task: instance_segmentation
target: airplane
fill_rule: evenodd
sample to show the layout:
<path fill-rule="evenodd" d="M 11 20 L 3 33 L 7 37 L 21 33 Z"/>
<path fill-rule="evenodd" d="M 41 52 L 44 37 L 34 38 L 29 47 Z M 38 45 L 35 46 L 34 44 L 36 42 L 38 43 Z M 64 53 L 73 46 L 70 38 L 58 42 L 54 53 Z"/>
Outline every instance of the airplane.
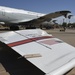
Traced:
<path fill-rule="evenodd" d="M 0 6 L 0 24 L 3 23 L 1 24 L 9 25 L 10 26 L 10 30 L 16 29 L 15 30 L 19 29 L 18 25 L 25 25 L 27 29 L 28 28 L 35 28 L 35 26 L 39 26 L 39 24 L 45 21 L 49 21 L 53 18 L 60 17 L 61 16 L 65 16 L 65 18 L 67 14 L 72 12 L 67 10 L 66 10 L 54 12 L 55 13 L 45 14 L 34 12 L 28 11 L 20 9 L 10 8 L 11 7 Z"/>
<path fill-rule="evenodd" d="M 28 61 L 29 61 L 30 64 L 36 66 L 37 69 L 38 67 L 38 70 L 41 70 L 43 74 L 42 75 L 62 75 L 66 73 L 72 69 L 74 66 L 75 68 L 75 47 L 72 46 L 59 39 L 54 37 L 50 34 L 49 34 L 43 30 L 39 29 L 31 29 L 27 30 L 22 30 L 12 31 L 1 33 L 0 34 L 0 42 L 1 40 L 0 44 L 1 43 L 3 44 L 3 48 L 5 48 L 4 46 L 6 46 L 11 50 L 13 50 L 20 55 L 22 56 L 17 58 L 19 59 L 18 60 L 23 57 L 24 58 Z M 25 71 L 28 72 L 28 71 L 29 70 Z M 9 62 L 11 63 L 10 60 Z M 42 74 L 38 74 L 40 75 Z"/>

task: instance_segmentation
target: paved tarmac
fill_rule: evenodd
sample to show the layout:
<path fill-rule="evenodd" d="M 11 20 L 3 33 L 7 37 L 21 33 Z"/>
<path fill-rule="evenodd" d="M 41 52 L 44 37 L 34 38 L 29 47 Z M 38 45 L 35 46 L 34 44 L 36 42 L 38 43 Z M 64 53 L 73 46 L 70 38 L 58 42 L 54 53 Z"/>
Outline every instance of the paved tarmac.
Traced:
<path fill-rule="evenodd" d="M 44 75 L 44 73 L 43 72 L 38 70 L 39 69 L 29 63 L 26 59 L 22 57 L 23 58 L 18 58 L 20 57 L 21 57 L 21 56 L 9 48 L 5 45 L 1 43 L 0 44 L 0 75 Z M 56 29 L 52 30 L 46 30 L 48 33 L 53 35 L 53 36 L 58 38 L 70 44 L 75 47 L 75 30 L 72 30 L 68 29 L 64 32 L 60 32 L 59 29 Z M 0 33 L 4 32 L 8 32 L 6 31 L 0 31 Z M 74 75 L 72 74 L 71 74 L 69 75 Z"/>

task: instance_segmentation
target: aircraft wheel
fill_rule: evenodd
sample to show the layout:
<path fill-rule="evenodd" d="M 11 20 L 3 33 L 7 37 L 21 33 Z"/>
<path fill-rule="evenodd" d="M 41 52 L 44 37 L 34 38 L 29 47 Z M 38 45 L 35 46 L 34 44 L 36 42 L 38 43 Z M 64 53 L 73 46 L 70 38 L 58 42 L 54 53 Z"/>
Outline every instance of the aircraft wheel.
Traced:
<path fill-rule="evenodd" d="M 10 30 L 19 30 L 19 27 L 17 26 L 10 26 Z"/>

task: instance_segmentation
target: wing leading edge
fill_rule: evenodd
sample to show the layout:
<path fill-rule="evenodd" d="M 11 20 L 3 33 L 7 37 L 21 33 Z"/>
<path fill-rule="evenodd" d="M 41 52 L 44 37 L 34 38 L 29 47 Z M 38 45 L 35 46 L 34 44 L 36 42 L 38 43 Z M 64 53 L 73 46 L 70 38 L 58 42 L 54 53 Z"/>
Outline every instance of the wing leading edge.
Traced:
<path fill-rule="evenodd" d="M 23 30 L 12 32 L 14 31 L 3 33 L 0 34 L 0 41 L 6 44 L 10 47 L 15 51 L 25 58 L 37 67 L 45 73 L 47 74 L 45 75 L 59 75 L 63 74 L 75 66 L 75 48 L 69 45 L 61 40 L 58 39 L 53 37 L 53 36 L 48 34 L 44 31 L 39 29 L 34 30 L 36 29 L 32 30 Z M 8 36 L 6 35 L 9 34 Z"/>
<path fill-rule="evenodd" d="M 24 25 L 22 24 L 27 25 L 38 25 L 45 21 L 49 21 L 54 18 L 56 18 L 62 16 L 67 17 L 67 14 L 70 13 L 71 13 L 71 11 L 63 10 L 64 11 L 59 11 L 45 15 L 43 15 L 39 17 L 36 19 L 31 20 L 26 22 L 21 22 L 18 24 Z"/>

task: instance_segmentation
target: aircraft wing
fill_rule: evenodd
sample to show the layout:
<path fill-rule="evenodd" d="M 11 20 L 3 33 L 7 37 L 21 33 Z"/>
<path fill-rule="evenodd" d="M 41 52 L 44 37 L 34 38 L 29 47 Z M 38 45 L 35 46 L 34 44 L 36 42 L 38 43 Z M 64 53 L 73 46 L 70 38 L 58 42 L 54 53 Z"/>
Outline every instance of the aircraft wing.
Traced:
<path fill-rule="evenodd" d="M 21 22 L 18 24 L 23 25 L 23 24 L 26 25 L 38 25 L 45 21 L 49 21 L 54 18 L 56 18 L 62 16 L 67 17 L 67 14 L 72 12 L 65 10 L 63 11 L 59 11 L 45 15 L 42 16 L 32 20 L 25 22 Z"/>
<path fill-rule="evenodd" d="M 44 72 L 45 74 L 46 75 L 61 75 L 73 68 L 75 65 L 75 48 L 72 46 L 66 43 L 59 39 L 55 38 L 51 35 L 46 33 L 45 31 L 39 29 L 36 29 L 32 30 L 26 30 L 12 31 L 4 33 L 0 33 L 0 41 L 4 43 L 18 53 L 23 57 L 33 64 L 38 68 Z"/>

